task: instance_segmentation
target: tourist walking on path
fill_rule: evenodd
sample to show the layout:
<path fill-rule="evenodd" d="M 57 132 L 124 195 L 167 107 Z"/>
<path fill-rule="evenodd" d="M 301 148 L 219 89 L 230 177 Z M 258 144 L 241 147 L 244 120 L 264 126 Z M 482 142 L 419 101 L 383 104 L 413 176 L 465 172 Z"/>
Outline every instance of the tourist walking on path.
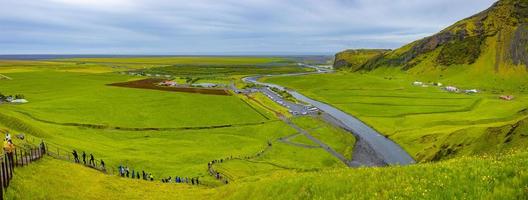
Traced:
<path fill-rule="evenodd" d="M 105 171 L 105 162 L 101 159 L 100 163 L 101 167 L 101 170 Z"/>
<path fill-rule="evenodd" d="M 46 146 L 43 140 L 42 140 L 40 144 L 40 149 L 43 155 L 44 154 L 46 153 Z"/>
<path fill-rule="evenodd" d="M 128 178 L 130 174 L 130 172 L 128 166 L 127 166 L 125 170 L 126 174 L 127 179 Z"/>
<path fill-rule="evenodd" d="M 125 174 L 124 169 L 124 167 L 120 165 L 118 168 L 119 172 L 121 177 L 124 177 L 124 172 Z"/>
<path fill-rule="evenodd" d="M 90 157 L 89 164 L 95 167 L 96 166 L 95 161 L 93 154 L 90 154 Z"/>
<path fill-rule="evenodd" d="M 84 165 L 86 165 L 86 154 L 83 150 L 82 156 Z"/>
<path fill-rule="evenodd" d="M 74 159 L 75 163 L 79 163 L 80 162 L 79 159 L 78 154 L 75 149 L 74 151 L 73 149 L 72 155 L 73 154 Z"/>

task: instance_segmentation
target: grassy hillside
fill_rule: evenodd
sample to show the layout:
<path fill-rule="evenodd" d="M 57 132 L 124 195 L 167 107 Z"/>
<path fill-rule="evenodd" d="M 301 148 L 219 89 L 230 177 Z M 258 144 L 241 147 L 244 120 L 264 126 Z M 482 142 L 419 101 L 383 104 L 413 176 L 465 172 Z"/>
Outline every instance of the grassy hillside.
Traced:
<path fill-rule="evenodd" d="M 171 198 L 190 199 L 352 199 L 418 199 L 528 199 L 528 153 L 524 150 L 517 152 L 509 152 L 503 155 L 497 156 L 464 157 L 432 164 L 424 164 L 401 167 L 346 169 L 335 169 L 310 172 L 301 172 L 281 171 L 215 188 L 195 187 L 183 185 L 154 183 L 107 176 L 81 166 L 52 159 L 45 159 L 27 167 L 16 169 L 15 176 L 7 192 L 6 199 L 167 199 Z"/>
<path fill-rule="evenodd" d="M 186 184 L 163 184 L 157 181 L 153 182 L 129 179 L 105 175 L 97 171 L 79 165 L 50 158 L 46 158 L 24 168 L 20 168 L 15 171 L 15 177 L 7 190 L 6 199 L 93 199 L 162 199 L 177 198 L 181 199 L 204 198 L 210 195 L 213 191 L 209 189 L 198 187 L 193 187 Z"/>
<path fill-rule="evenodd" d="M 432 164 L 424 164 L 404 167 L 345 169 L 328 170 L 315 172 L 295 173 L 289 172 L 277 173 L 254 182 L 240 185 L 231 185 L 220 191 L 223 197 L 230 199 L 526 199 L 528 194 L 528 153 L 518 153 L 512 155 L 458 158 L 453 160 Z"/>
<path fill-rule="evenodd" d="M 276 143 L 278 139 L 296 133 L 294 130 L 275 117 L 276 112 L 287 113 L 284 109 L 260 95 L 252 96 L 256 101 L 238 95 L 224 96 L 113 87 L 106 84 L 146 78 L 119 73 L 124 70 L 140 69 L 144 62 L 158 62 L 167 64 L 183 61 L 203 67 L 187 68 L 187 73 L 204 73 L 210 62 L 229 63 L 254 63 L 258 65 L 272 61 L 283 62 L 273 58 L 230 58 L 203 58 L 203 63 L 197 58 L 153 58 L 107 59 L 102 59 L 106 62 L 128 63 L 122 68 L 120 64 L 92 63 L 75 63 L 78 61 L 0 61 L 0 73 L 11 78 L 0 80 L 0 92 L 4 94 L 23 94 L 30 103 L 24 104 L 0 104 L 0 132 L 10 131 L 13 135 L 23 133 L 34 142 L 38 142 L 42 139 L 48 143 L 61 148 L 61 154 L 70 156 L 73 149 L 79 152 L 93 153 L 96 159 L 103 159 L 111 169 L 117 169 L 117 165 L 125 165 L 135 170 L 144 170 L 152 173 L 156 177 L 180 176 L 201 177 L 206 181 L 214 182 L 207 172 L 207 164 L 211 160 L 252 155 L 262 150 L 270 141 Z M 298 161 L 306 164 L 298 166 L 293 161 L 287 164 L 287 170 L 319 169 L 329 167 L 346 167 L 325 151 L 306 149 L 283 143 L 273 148 L 272 154 L 266 156 L 266 161 L 275 164 L 290 157 L 299 157 Z M 243 163 L 222 173 L 236 174 L 240 178 L 247 176 L 238 169 L 248 168 L 252 163 Z M 258 66 L 260 73 L 272 73 L 278 70 L 275 66 Z M 237 68 L 238 72 L 246 75 L 256 73 L 252 68 Z M 222 76 L 231 79 L 240 78 L 212 71 L 209 76 Z M 297 66 L 288 66 L 293 70 L 305 70 Z M 229 70 L 225 65 L 222 69 Z M 198 81 L 212 81 L 212 79 Z"/>
<path fill-rule="evenodd" d="M 333 67 L 336 69 L 343 69 L 353 71 L 360 69 L 366 62 L 376 57 L 381 56 L 386 52 L 390 50 L 374 49 L 352 49 L 350 50 L 343 51 L 336 54 Z"/>
<path fill-rule="evenodd" d="M 377 56 L 355 69 L 365 71 L 369 71 L 381 68 L 397 68 L 419 76 L 426 75 L 440 77 L 448 75 L 450 72 L 467 75 L 475 75 L 480 78 L 490 78 L 500 79 L 507 78 L 519 79 L 519 76 L 526 77 L 528 60 L 528 0 L 500 0 L 487 10 L 462 20 L 434 35 L 411 43 L 393 51 L 386 52 L 383 56 Z M 446 75 L 443 71 L 448 71 Z"/>
<path fill-rule="evenodd" d="M 455 156 L 497 151 L 526 144 L 527 138 L 515 129 L 526 123 L 527 114 L 528 70 L 527 63 L 528 53 L 528 0 L 500 0 L 487 10 L 462 20 L 434 35 L 411 43 L 393 51 L 383 52 L 383 55 L 373 57 L 359 66 L 355 65 L 352 69 L 355 73 L 345 73 L 316 75 L 300 77 L 281 77 L 269 79 L 269 81 L 295 89 L 316 99 L 324 101 L 358 117 L 371 126 L 403 146 L 412 156 L 421 161 L 437 160 Z M 445 92 L 432 83 L 443 83 L 443 86 L 452 86 L 462 89 L 477 89 L 479 94 L 458 94 Z M 517 98 L 513 101 L 499 101 L 499 95 L 513 95 Z M 414 81 L 424 82 L 425 87 L 411 85 Z M 340 54 L 347 55 L 346 51 Z"/>

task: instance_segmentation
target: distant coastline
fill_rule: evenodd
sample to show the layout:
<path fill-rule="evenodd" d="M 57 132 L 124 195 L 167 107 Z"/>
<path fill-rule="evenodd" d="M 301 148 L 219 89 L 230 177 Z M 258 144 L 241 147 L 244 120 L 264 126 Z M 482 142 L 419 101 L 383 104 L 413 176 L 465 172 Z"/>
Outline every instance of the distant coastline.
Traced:
<path fill-rule="evenodd" d="M 293 58 L 298 57 L 302 58 L 303 57 L 309 57 L 320 56 L 324 57 L 329 56 L 324 54 L 316 55 L 318 54 L 310 55 L 312 54 L 304 55 L 297 55 L 289 54 L 278 55 L 280 54 L 272 55 L 266 55 L 268 54 L 260 55 L 213 55 L 215 54 L 207 55 L 149 55 L 133 54 L 127 55 L 105 54 L 15 54 L 11 55 L 0 55 L 0 60 L 42 60 L 57 59 L 80 58 L 120 58 L 143 57 L 288 57 Z"/>

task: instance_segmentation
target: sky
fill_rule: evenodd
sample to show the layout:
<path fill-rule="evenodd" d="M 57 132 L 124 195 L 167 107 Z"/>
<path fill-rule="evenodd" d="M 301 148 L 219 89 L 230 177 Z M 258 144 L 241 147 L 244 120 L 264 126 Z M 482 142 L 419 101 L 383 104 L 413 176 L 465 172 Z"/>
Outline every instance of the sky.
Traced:
<path fill-rule="evenodd" d="M 136 54 L 169 55 L 268 55 L 287 54 L 291 55 L 312 54 L 333 54 L 344 49 L 363 48 L 397 48 L 407 43 L 435 33 L 457 21 L 484 10 L 493 4 L 494 0 L 0 0 L 0 54 Z"/>

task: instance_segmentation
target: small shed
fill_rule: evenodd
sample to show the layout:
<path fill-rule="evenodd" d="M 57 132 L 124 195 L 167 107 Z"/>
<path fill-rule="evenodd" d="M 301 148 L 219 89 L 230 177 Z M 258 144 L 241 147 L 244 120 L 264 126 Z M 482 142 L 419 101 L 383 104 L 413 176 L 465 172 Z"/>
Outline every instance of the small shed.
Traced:
<path fill-rule="evenodd" d="M 457 88 L 453 86 L 448 86 L 444 88 L 446 91 L 451 92 L 457 92 L 461 91 Z"/>
<path fill-rule="evenodd" d="M 498 97 L 503 100 L 510 101 L 514 99 L 515 97 L 511 95 L 502 95 Z"/>
<path fill-rule="evenodd" d="M 217 86 L 217 84 L 211 83 L 198 83 L 196 84 L 192 84 L 192 86 L 197 87 L 212 88 Z"/>
<path fill-rule="evenodd" d="M 477 93 L 480 92 L 476 89 L 468 89 L 470 90 L 465 90 L 465 93 L 469 94 L 473 93 Z"/>
<path fill-rule="evenodd" d="M 15 99 L 10 102 L 12 103 L 17 103 L 22 104 L 23 103 L 27 103 L 29 102 L 25 99 Z"/>
<path fill-rule="evenodd" d="M 412 83 L 414 84 L 412 85 L 417 86 L 422 86 L 423 84 L 423 82 L 416 81 Z"/>

